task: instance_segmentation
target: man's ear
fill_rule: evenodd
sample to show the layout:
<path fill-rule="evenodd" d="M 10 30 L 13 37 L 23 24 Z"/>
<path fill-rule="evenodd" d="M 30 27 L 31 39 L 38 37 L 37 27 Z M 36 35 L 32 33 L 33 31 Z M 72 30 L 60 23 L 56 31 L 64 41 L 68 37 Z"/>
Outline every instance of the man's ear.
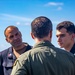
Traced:
<path fill-rule="evenodd" d="M 74 39 L 75 38 L 75 34 L 72 34 L 72 39 Z"/>
<path fill-rule="evenodd" d="M 8 39 L 6 38 L 5 40 L 9 43 Z"/>
<path fill-rule="evenodd" d="M 22 34 L 19 30 L 19 32 L 22 38 Z"/>
<path fill-rule="evenodd" d="M 34 39 L 35 38 L 33 33 L 31 31 L 31 37 Z"/>
<path fill-rule="evenodd" d="M 52 31 L 50 31 L 50 38 L 52 38 Z"/>

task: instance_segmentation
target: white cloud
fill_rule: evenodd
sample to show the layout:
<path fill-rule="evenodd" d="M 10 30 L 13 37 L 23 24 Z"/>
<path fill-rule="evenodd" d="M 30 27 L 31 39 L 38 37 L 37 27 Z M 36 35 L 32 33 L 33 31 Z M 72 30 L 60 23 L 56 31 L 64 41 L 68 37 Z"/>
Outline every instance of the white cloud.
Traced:
<path fill-rule="evenodd" d="M 26 25 L 30 25 L 30 22 L 17 22 L 14 24 L 19 25 L 23 25 L 21 26 Z"/>
<path fill-rule="evenodd" d="M 2 17 L 5 17 L 3 18 L 9 20 L 13 20 L 17 21 L 15 20 L 26 21 L 31 21 L 32 19 L 31 18 L 27 18 L 19 16 L 12 15 L 8 14 L 1 14 Z"/>
<path fill-rule="evenodd" d="M 65 4 L 61 2 L 49 2 L 46 4 L 44 5 L 46 6 L 50 7 L 48 6 L 57 7 L 52 9 L 58 10 L 62 10 L 62 6 Z"/>
<path fill-rule="evenodd" d="M 16 25 L 20 25 L 20 22 L 16 22 Z"/>
<path fill-rule="evenodd" d="M 50 2 L 44 5 L 47 6 L 62 6 L 64 4 L 60 2 Z"/>
<path fill-rule="evenodd" d="M 11 24 L 22 25 L 30 25 L 30 24 L 32 20 L 33 19 L 29 18 L 19 16 L 7 14 L 0 14 L 0 20 L 6 22 L 10 22 Z"/>
<path fill-rule="evenodd" d="M 25 25 L 30 25 L 30 23 L 28 22 L 26 22 Z"/>
<path fill-rule="evenodd" d="M 62 7 L 58 7 L 57 10 L 62 10 Z"/>

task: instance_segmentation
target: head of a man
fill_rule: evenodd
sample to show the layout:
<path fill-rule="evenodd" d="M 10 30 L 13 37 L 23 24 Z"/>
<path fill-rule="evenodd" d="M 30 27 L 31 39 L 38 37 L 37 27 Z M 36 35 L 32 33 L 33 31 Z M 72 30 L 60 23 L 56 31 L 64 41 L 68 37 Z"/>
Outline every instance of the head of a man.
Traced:
<path fill-rule="evenodd" d="M 12 45 L 14 47 L 19 47 L 22 43 L 22 37 L 21 33 L 17 27 L 12 25 L 10 26 L 9 26 L 5 29 L 4 34 L 6 38 L 6 41 Z"/>
<path fill-rule="evenodd" d="M 33 39 L 37 38 L 40 39 L 47 38 L 51 39 L 52 33 L 52 23 L 47 17 L 41 16 L 36 18 L 32 21 L 31 26 L 31 35 Z M 46 40 L 48 39 L 43 39 Z"/>
<path fill-rule="evenodd" d="M 64 21 L 60 23 L 59 23 L 56 28 L 56 33 L 57 41 L 59 45 L 61 48 L 65 48 L 66 50 L 71 48 L 71 47 L 74 43 L 74 24 L 72 22 L 68 21 Z"/>

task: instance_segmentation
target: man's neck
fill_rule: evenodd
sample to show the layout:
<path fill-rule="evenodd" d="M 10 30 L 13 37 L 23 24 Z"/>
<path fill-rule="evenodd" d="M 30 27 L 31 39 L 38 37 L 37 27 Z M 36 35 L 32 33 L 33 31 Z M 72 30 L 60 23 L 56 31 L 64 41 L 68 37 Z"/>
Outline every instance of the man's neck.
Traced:
<path fill-rule="evenodd" d="M 43 41 L 47 40 L 51 42 L 51 39 L 46 38 L 38 39 L 40 38 L 35 38 L 35 42 L 38 43 L 42 41 Z"/>
<path fill-rule="evenodd" d="M 26 48 L 26 46 L 27 45 L 23 44 L 22 45 L 16 48 L 13 48 L 13 52 L 18 59 L 19 56 L 20 55 L 25 52 Z"/>
<path fill-rule="evenodd" d="M 66 47 L 65 46 L 65 51 L 66 49 L 69 53 L 72 48 L 74 44 L 74 42 L 72 43 Z"/>

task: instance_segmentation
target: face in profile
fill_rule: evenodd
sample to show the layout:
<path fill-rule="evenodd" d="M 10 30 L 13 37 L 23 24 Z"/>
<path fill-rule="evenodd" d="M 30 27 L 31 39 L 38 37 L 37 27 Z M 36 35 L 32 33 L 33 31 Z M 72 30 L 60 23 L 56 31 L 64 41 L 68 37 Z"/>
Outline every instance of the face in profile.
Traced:
<path fill-rule="evenodd" d="M 59 30 L 56 30 L 56 34 L 57 40 L 58 43 L 61 48 L 65 48 L 69 47 L 71 42 L 72 42 L 72 34 L 69 34 L 65 28 L 63 28 Z"/>
<path fill-rule="evenodd" d="M 8 28 L 6 31 L 6 41 L 12 45 L 12 46 L 17 47 L 21 45 L 22 43 L 22 36 L 20 32 L 17 28 Z"/>

